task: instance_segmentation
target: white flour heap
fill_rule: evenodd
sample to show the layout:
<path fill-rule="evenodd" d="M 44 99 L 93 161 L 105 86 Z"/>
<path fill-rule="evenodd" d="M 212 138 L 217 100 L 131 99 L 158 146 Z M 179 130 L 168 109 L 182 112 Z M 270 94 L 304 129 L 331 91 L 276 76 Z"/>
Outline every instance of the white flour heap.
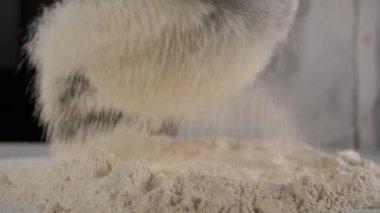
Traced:
<path fill-rule="evenodd" d="M 79 157 L 66 157 L 46 165 L 28 165 L 0 168 L 0 207 L 7 209 L 15 208 L 27 212 L 35 209 L 41 212 L 271 212 L 341 212 L 349 209 L 380 208 L 380 169 L 370 162 L 361 159 L 356 153 L 349 151 L 340 153 L 336 156 L 327 155 L 300 144 L 292 144 L 260 142 L 250 143 L 211 139 L 192 141 L 145 137 L 141 138 L 137 141 L 132 138 L 125 140 L 114 140 L 121 135 L 106 139 L 115 143 L 107 145 L 106 149 L 90 149 Z"/>

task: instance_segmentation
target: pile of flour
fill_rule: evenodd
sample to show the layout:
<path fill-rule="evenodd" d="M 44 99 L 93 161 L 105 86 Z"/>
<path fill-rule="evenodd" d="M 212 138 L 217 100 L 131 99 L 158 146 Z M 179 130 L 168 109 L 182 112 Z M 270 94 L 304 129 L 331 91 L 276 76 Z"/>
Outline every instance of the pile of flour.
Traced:
<path fill-rule="evenodd" d="M 87 149 L 77 155 L 66 156 L 45 164 L 13 164 L 0 169 L 0 206 L 4 209 L 12 209 L 16 212 L 30 212 L 34 210 L 41 212 L 257 212 L 289 212 L 340 212 L 350 209 L 380 208 L 380 168 L 368 161 L 362 159 L 355 152 L 349 151 L 339 153 L 335 156 L 325 154 L 301 144 L 278 142 L 241 142 L 219 139 L 189 140 L 172 139 L 160 137 L 140 137 L 138 141 L 131 138 L 105 145 L 101 145 Z"/>

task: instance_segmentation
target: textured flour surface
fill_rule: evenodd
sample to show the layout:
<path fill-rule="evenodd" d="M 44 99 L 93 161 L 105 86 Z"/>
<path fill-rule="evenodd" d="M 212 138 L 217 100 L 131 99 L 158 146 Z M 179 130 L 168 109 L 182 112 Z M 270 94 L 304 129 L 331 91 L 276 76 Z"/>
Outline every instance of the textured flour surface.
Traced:
<path fill-rule="evenodd" d="M 40 212 L 275 212 L 341 212 L 349 209 L 380 208 L 380 169 L 370 162 L 363 160 L 355 153 L 350 151 L 339 153 L 335 156 L 324 154 L 300 144 L 249 142 L 240 142 L 212 139 L 192 141 L 157 138 L 143 138 L 138 141 L 130 141 L 92 150 L 81 154 L 81 157 L 68 157 L 46 164 L 20 164 L 0 168 L 0 205 L 3 209 L 30 210 L 36 209 Z"/>

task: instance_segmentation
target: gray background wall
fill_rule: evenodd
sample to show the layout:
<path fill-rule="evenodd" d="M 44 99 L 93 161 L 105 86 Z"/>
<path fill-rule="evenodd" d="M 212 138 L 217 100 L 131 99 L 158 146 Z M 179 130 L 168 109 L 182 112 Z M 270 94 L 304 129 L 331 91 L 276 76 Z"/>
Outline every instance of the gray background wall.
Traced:
<path fill-rule="evenodd" d="M 184 135 L 202 135 L 223 133 L 227 136 L 256 137 L 269 128 L 272 135 L 281 132 L 289 132 L 289 126 L 294 125 L 298 132 L 306 141 L 321 146 L 344 148 L 362 147 L 367 148 L 373 148 L 378 140 L 376 135 L 375 120 L 376 110 L 375 105 L 379 91 L 380 31 L 380 0 L 301 0 L 297 22 L 290 36 L 289 42 L 280 50 L 267 70 L 256 83 L 239 97 L 228 100 L 223 104 L 228 106 L 220 107 L 212 109 L 202 115 L 195 115 L 190 124 L 182 130 Z M 272 100 L 263 100 L 258 88 L 270 88 Z M 234 117 L 234 122 L 230 119 L 219 120 L 216 112 Z M 204 124 L 210 117 L 214 117 L 214 127 L 209 128 Z M 273 113 L 274 108 L 282 113 Z M 229 124 L 219 124 L 225 122 Z M 243 104 L 242 99 L 246 100 Z"/>
<path fill-rule="evenodd" d="M 380 54 L 379 48 L 380 38 L 380 1 L 376 0 L 301 0 L 298 20 L 290 38 L 290 42 L 279 54 L 268 71 L 266 82 L 283 97 L 287 97 L 288 105 L 294 114 L 299 131 L 310 141 L 325 145 L 345 148 L 358 146 L 368 148 L 374 147 L 378 140 L 376 133 L 376 111 L 375 104 L 379 90 Z"/>

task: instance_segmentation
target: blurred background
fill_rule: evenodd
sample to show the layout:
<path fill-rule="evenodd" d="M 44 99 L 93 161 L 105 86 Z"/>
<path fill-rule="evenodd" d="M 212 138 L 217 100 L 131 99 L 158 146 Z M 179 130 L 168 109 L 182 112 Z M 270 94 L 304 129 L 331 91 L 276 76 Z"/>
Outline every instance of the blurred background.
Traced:
<path fill-rule="evenodd" d="M 286 47 L 275 60 L 267 78 L 280 98 L 285 96 L 294 115 L 299 130 L 307 140 L 318 142 L 323 147 L 372 149 L 379 146 L 380 110 L 380 0 L 332 0 L 328 1 L 314 0 L 301 0 L 296 26 Z"/>
<path fill-rule="evenodd" d="M 33 70 L 28 70 L 23 61 L 23 54 L 21 48 L 27 32 L 27 27 L 40 10 L 42 4 L 47 4 L 49 1 L 37 0 L 1 0 L 0 5 L 0 141 L 14 142 L 32 142 L 41 141 L 41 136 L 42 132 L 33 116 L 33 101 L 30 96 L 31 88 L 31 81 L 33 77 Z"/>
<path fill-rule="evenodd" d="M 229 124 L 220 128 L 220 119 L 215 119 L 211 132 L 228 136 L 247 138 L 273 137 L 286 138 L 291 134 L 295 134 L 304 141 L 318 148 L 329 150 L 351 149 L 374 150 L 380 147 L 380 110 L 380 0 L 331 0 L 327 1 L 317 0 L 301 0 L 297 19 L 288 42 L 280 49 L 267 69 L 253 85 L 239 97 L 228 100 L 225 105 L 233 103 L 235 107 L 226 107 L 220 110 L 210 110 L 207 115 L 211 114 L 215 111 L 230 115 L 234 119 L 226 119 Z M 196 120 L 186 133 L 204 135 L 209 133 L 210 129 L 205 130 L 210 124 Z M 267 94 L 263 95 L 263 87 Z"/>
<path fill-rule="evenodd" d="M 290 41 L 281 48 L 258 82 L 246 91 L 239 99 L 260 101 L 263 97 L 255 95 L 261 91 L 262 85 L 270 91 L 272 106 L 277 106 L 280 102 L 282 107 L 291 118 L 292 124 L 302 137 L 319 147 L 334 149 L 358 148 L 375 150 L 380 146 L 380 114 L 380 0 L 375 0 L 301 0 L 296 24 L 290 35 Z M 34 71 L 29 69 L 22 63 L 23 56 L 21 48 L 27 27 L 44 4 L 49 4 L 53 0 L 2 0 L 0 6 L 0 142 L 35 143 L 42 141 L 42 131 L 33 115 L 33 100 L 31 96 L 31 83 Z M 256 110 L 256 119 L 248 119 L 245 113 L 253 103 L 243 101 L 234 115 L 239 121 L 229 126 L 230 132 L 226 135 L 240 137 L 254 137 L 261 133 L 254 131 L 252 127 L 262 123 L 274 127 L 274 131 L 280 131 L 279 122 L 288 130 L 289 118 L 282 115 L 274 115 L 278 118 L 265 123 L 273 115 L 273 111 L 268 110 L 268 106 L 261 106 L 260 110 Z M 193 121 L 191 125 L 198 127 L 182 130 L 182 134 L 187 135 L 196 134 L 203 135 L 200 122 Z"/>

